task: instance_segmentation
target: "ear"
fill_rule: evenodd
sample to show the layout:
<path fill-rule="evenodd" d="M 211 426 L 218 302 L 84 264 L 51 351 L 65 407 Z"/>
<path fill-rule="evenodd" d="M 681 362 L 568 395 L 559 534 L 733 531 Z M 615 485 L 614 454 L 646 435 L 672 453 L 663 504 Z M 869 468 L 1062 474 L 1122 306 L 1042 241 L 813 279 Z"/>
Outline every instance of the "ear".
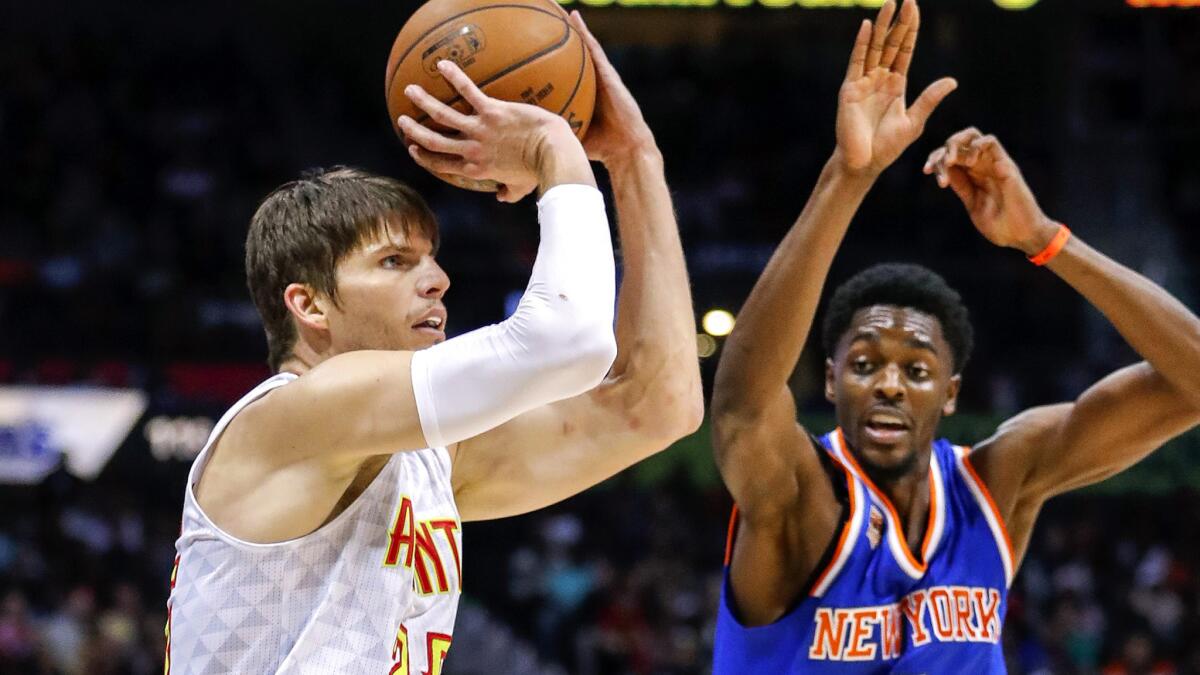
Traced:
<path fill-rule="evenodd" d="M 828 402 L 834 403 L 836 398 L 835 394 L 834 377 L 834 367 L 832 359 L 828 358 L 825 361 L 825 397 Z"/>
<path fill-rule="evenodd" d="M 313 330 L 328 331 L 328 316 L 326 311 L 328 300 L 314 289 L 306 284 L 292 283 L 284 289 L 283 298 L 286 307 L 302 328 L 308 328 Z"/>
<path fill-rule="evenodd" d="M 962 378 L 961 374 L 957 374 L 950 378 L 947 390 L 947 399 L 943 406 L 942 410 L 943 416 L 947 417 L 952 415 L 956 412 L 957 406 L 957 397 L 961 388 Z"/>

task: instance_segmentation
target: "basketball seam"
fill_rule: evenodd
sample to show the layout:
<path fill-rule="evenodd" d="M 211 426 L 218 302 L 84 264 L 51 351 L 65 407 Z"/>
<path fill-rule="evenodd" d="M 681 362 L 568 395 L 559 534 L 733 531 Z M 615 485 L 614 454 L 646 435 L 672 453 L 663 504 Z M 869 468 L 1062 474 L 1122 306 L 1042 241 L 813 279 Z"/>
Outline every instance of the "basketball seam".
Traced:
<path fill-rule="evenodd" d="M 590 55 L 581 34 L 568 24 L 567 38 L 553 47 L 533 56 L 526 61 L 516 64 L 505 70 L 483 81 L 477 85 L 481 89 L 485 86 L 492 83 L 516 69 L 529 65 L 535 61 L 556 51 L 570 38 L 571 33 L 575 33 L 578 37 L 583 56 L 576 82 L 569 97 L 557 114 L 561 116 L 572 103 L 580 88 Z M 452 105 L 462 99 L 460 95 L 446 102 L 447 105 Z M 416 121 L 421 122 L 430 117 L 426 114 L 422 114 Z"/>
<path fill-rule="evenodd" d="M 472 9 L 447 18 L 428 29 L 414 40 L 401 56 L 395 61 L 396 69 L 392 72 L 387 84 L 385 93 L 389 94 L 399 71 L 399 64 L 403 63 L 410 53 L 428 36 L 443 26 L 462 17 L 475 13 L 492 9 L 502 9 L 506 8 L 525 9 L 550 16 L 562 22 L 569 29 L 566 31 L 568 38 L 570 33 L 570 27 L 560 14 L 527 5 L 519 4 L 502 4 Z M 516 68 L 525 65 L 529 61 L 544 54 L 547 50 L 543 50 L 524 62 L 517 64 Z M 567 40 L 563 39 L 554 46 L 550 51 L 562 46 Z M 493 76 L 489 82 L 499 76 L 507 72 L 503 71 Z M 476 86 L 483 86 L 482 83 Z"/>
<path fill-rule="evenodd" d="M 558 112 L 560 116 L 566 111 L 573 101 L 579 90 L 590 57 L 587 46 L 581 34 L 579 34 L 579 41 L 583 53 L 583 57 L 577 78 L 577 80 L 569 97 L 562 107 Z M 571 31 L 578 33 L 573 27 L 568 24 L 568 39 Z"/>
<path fill-rule="evenodd" d="M 530 64 L 560 49 L 570 38 L 571 30 L 569 25 L 567 25 L 568 30 L 564 34 L 564 38 L 557 43 L 546 48 L 524 60 L 510 65 L 489 77 L 476 83 L 476 87 L 482 90 L 486 86 L 517 70 Z M 463 99 L 461 95 L 457 95 L 443 102 L 447 106 L 452 106 Z M 418 124 L 430 118 L 427 113 L 423 113 L 414 119 Z"/>

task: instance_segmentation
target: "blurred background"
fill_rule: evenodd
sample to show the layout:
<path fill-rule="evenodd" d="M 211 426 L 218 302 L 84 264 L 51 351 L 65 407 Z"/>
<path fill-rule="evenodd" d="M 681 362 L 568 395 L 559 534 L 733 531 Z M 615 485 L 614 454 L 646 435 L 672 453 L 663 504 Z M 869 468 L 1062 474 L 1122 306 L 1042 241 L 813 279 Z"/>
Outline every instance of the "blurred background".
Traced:
<path fill-rule="evenodd" d="M 366 0 L 212 3 L 170 0 L 85 3 L 45 0 L 0 5 L 0 673 L 161 673 L 166 596 L 187 468 L 223 409 L 267 374 L 262 330 L 245 288 L 242 259 L 246 223 L 262 196 L 308 167 L 348 164 L 403 178 L 426 195 L 441 223 L 452 333 L 502 319 L 523 288 L 537 243 L 532 199 L 514 207 L 450 187 L 415 168 L 393 135 L 383 102 L 384 66 L 394 35 L 417 3 Z M 1000 135 L 1048 211 L 1101 249 L 1164 285 L 1195 310 L 1200 302 L 1200 11 L 1131 0 L 923 0 L 924 22 L 911 79 L 914 93 L 940 75 L 961 81 L 916 145 L 882 177 L 857 218 L 832 271 L 833 284 L 874 261 L 905 260 L 929 264 L 965 295 L 979 335 L 958 415 L 945 423 L 946 436 L 971 444 L 1023 407 L 1072 398 L 1097 378 L 1136 358 L 1105 321 L 1057 279 L 977 236 L 956 200 L 919 172 L 927 152 L 967 124 Z M 735 312 L 802 204 L 832 146 L 836 94 L 856 26 L 879 1 L 720 0 L 703 7 L 647 7 L 655 1 L 575 0 L 645 110 L 663 151 L 691 271 L 698 320 L 711 310 Z M 725 528 L 731 503 L 712 465 L 707 426 L 661 455 L 561 505 L 524 517 L 465 526 L 465 595 L 446 672 L 678 675 L 708 672 Z M 1200 673 L 1200 440 L 1194 431 L 1119 478 L 1048 504 L 1010 598 L 1005 642 L 1012 673 Z M 823 355 L 815 344 L 806 351 L 792 381 L 806 423 L 823 431 L 833 422 L 819 389 Z M 719 357 L 723 330 L 701 338 L 706 387 Z"/>

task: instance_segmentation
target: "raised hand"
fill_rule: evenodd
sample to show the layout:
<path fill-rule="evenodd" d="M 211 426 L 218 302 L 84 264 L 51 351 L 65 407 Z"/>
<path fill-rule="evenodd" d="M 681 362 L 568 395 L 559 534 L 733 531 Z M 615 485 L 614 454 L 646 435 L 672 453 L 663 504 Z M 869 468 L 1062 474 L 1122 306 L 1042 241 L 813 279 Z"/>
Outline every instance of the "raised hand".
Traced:
<path fill-rule="evenodd" d="M 595 65 L 597 80 L 597 97 L 593 118 L 583 142 L 589 158 L 603 163 L 607 166 L 628 158 L 640 151 L 656 151 L 657 147 L 652 133 L 646 123 L 637 103 L 608 59 L 601 46 L 591 33 L 578 11 L 572 11 L 569 20 L 583 38 Z"/>
<path fill-rule="evenodd" d="M 398 124 L 410 142 L 408 150 L 418 165 L 432 172 L 456 175 L 479 181 L 490 180 L 500 184 L 497 199 L 515 203 L 535 189 L 543 191 L 558 183 L 596 184 L 585 154 L 565 119 L 536 106 L 498 100 L 485 95 L 455 63 L 444 60 L 438 63 L 439 71 L 473 110 L 473 114 L 462 113 L 436 99 L 418 85 L 409 85 L 404 93 L 435 122 L 452 130 L 453 135 L 433 130 L 406 116 L 398 118 Z"/>
<path fill-rule="evenodd" d="M 1016 165 L 995 136 L 982 134 L 978 129 L 971 127 L 952 135 L 945 144 L 931 153 L 924 167 L 924 174 L 934 174 L 940 187 L 950 187 L 964 204 L 976 228 L 993 244 L 1020 249 L 1031 256 L 1045 248 L 1059 227 L 1044 214 Z"/>
<path fill-rule="evenodd" d="M 880 9 L 876 22 L 864 20 L 857 35 L 845 80 L 840 90 L 837 123 L 838 154 L 845 168 L 850 172 L 877 175 L 890 165 L 922 132 L 931 114 L 946 96 L 958 86 L 953 78 L 943 78 L 928 86 L 910 108 L 906 104 L 907 76 L 919 31 L 920 15 L 916 0 L 904 0 L 897 21 L 892 25 L 896 12 L 895 0 L 888 0 Z"/>

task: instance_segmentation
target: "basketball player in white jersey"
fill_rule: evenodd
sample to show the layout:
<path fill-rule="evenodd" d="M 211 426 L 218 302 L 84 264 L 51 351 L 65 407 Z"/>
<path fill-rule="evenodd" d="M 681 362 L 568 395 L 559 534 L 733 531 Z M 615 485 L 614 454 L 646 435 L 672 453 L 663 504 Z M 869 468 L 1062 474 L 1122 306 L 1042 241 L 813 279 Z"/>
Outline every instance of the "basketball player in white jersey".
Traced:
<path fill-rule="evenodd" d="M 267 330 L 273 376 L 250 392 L 222 417 L 189 475 L 167 626 L 168 673 L 342 673 L 394 675 L 438 674 L 450 642 L 461 585 L 461 521 L 497 518 L 538 509 L 582 491 L 693 431 L 703 417 L 694 324 L 684 260 L 657 146 L 635 102 L 578 16 L 571 17 L 593 51 L 600 83 L 596 115 L 584 149 L 561 118 L 531 106 L 489 99 L 454 65 L 444 61 L 440 70 L 474 109 L 461 115 L 414 86 L 406 94 L 433 119 L 459 132 L 452 138 L 401 118 L 414 160 L 432 170 L 500 182 L 500 199 L 513 202 L 537 189 L 541 241 L 528 287 L 511 318 L 446 341 L 443 299 L 450 281 L 435 261 L 437 236 L 432 214 L 416 194 L 396 181 L 354 170 L 334 170 L 289 183 L 268 196 L 252 220 L 247 242 L 247 280 Z M 604 205 L 587 160 L 604 162 L 614 189 L 625 266 L 614 336 L 614 260 Z"/>

